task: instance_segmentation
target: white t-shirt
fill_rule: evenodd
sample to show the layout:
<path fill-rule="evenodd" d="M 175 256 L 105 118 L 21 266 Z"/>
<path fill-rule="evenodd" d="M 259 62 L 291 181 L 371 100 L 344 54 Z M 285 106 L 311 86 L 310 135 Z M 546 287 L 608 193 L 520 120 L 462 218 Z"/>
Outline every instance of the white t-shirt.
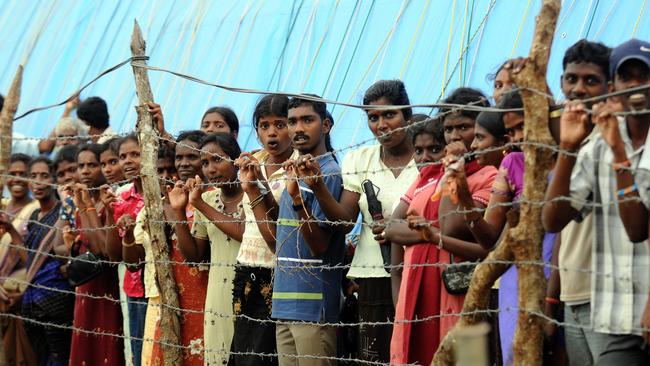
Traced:
<path fill-rule="evenodd" d="M 392 171 L 380 160 L 381 144 L 371 146 L 365 146 L 350 152 L 345 156 L 342 166 L 343 185 L 345 190 L 360 194 L 359 205 L 363 221 L 359 237 L 359 242 L 356 248 L 353 260 L 348 274 L 349 278 L 367 278 L 390 277 L 389 273 L 383 268 L 383 261 L 379 245 L 375 239 L 370 226 L 373 220 L 368 210 L 367 199 L 362 187 L 363 182 L 368 179 L 373 183 L 378 199 L 381 203 L 384 218 L 389 218 L 392 213 L 391 209 L 394 205 L 416 179 L 418 172 L 414 160 L 410 160 L 408 164 L 401 172 L 398 177 L 394 176 Z"/>

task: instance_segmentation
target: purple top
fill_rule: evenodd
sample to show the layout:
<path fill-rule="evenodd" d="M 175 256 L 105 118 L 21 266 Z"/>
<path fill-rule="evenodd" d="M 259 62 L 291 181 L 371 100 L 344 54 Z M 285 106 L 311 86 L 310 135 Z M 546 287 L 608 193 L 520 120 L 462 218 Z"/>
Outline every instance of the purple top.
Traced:
<path fill-rule="evenodd" d="M 500 166 L 492 188 L 493 193 L 509 197 L 513 202 L 518 201 L 523 191 L 525 161 L 523 152 L 511 152 L 503 159 Z"/>

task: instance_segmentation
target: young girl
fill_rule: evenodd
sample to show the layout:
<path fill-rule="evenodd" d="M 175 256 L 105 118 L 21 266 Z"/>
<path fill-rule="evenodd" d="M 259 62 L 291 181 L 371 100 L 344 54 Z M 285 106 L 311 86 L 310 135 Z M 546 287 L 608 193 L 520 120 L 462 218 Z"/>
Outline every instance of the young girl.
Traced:
<path fill-rule="evenodd" d="M 204 114 L 201 120 L 200 130 L 206 133 L 227 133 L 232 135 L 236 139 L 237 139 L 239 128 L 239 122 L 237 117 L 233 110 L 227 107 L 210 107 Z"/>
<path fill-rule="evenodd" d="M 112 261 L 120 261 L 124 257 L 132 256 L 134 251 L 142 249 L 133 242 L 128 242 L 123 239 L 125 232 L 114 227 L 126 214 L 132 221 L 144 206 L 144 202 L 142 182 L 140 178 L 140 166 L 141 160 L 139 143 L 136 134 L 131 134 L 121 139 L 118 145 L 118 155 L 120 166 L 125 178 L 134 182 L 128 189 L 116 195 L 107 185 L 101 186 L 101 198 L 107 212 L 107 219 L 106 226 L 112 227 L 107 232 L 107 251 Z M 130 268 L 125 274 L 123 285 L 128 299 L 130 341 L 134 366 L 141 366 L 142 339 L 144 331 L 144 324 L 147 306 L 142 279 L 142 270 L 138 268 Z"/>
<path fill-rule="evenodd" d="M 265 239 L 269 239 L 268 227 L 265 223 L 269 193 L 278 201 L 285 187 L 285 171 L 281 166 L 287 159 L 296 157 L 288 133 L 287 125 L 288 97 L 279 95 L 266 95 L 258 102 L 253 115 L 253 122 L 263 149 L 255 154 L 243 153 L 236 163 L 240 168 L 240 177 L 243 189 L 246 193 L 243 200 L 244 213 L 246 218 L 244 233 L 237 259 L 233 289 L 233 314 L 246 316 L 235 318 L 233 345 L 233 352 L 252 352 L 262 354 L 276 354 L 275 324 L 254 321 L 247 318 L 269 320 L 271 313 L 273 268 L 275 264 L 275 256 Z M 239 366 L 256 365 L 277 365 L 277 357 L 268 357 L 253 355 L 234 355 L 235 364 Z M 269 182 L 262 189 L 255 181 Z M 269 240 L 273 246 L 275 241 Z"/>
<path fill-rule="evenodd" d="M 83 230 L 100 228 L 104 224 L 105 210 L 100 201 L 98 190 L 89 191 L 88 188 L 99 188 L 105 181 L 100 166 L 100 146 L 95 144 L 81 146 L 77 155 L 77 166 L 81 183 L 71 188 L 77 212 L 76 226 L 80 231 L 80 240 L 71 247 L 71 255 L 82 254 L 89 251 L 101 259 L 109 257 L 104 244 L 105 234 L 99 231 Z M 117 300 L 119 297 L 117 268 L 109 265 L 100 275 L 78 287 L 74 311 L 73 327 L 90 331 L 97 329 L 113 334 L 122 334 L 122 314 Z M 87 364 L 124 365 L 122 338 L 110 336 L 98 336 L 82 332 L 73 332 L 70 360 L 71 364 Z M 95 315 L 101 313 L 101 318 Z"/>
<path fill-rule="evenodd" d="M 116 137 L 109 140 L 100 145 L 100 164 L 102 173 L 106 180 L 107 184 L 111 186 L 118 196 L 123 190 L 128 190 L 131 184 L 126 184 L 124 175 L 119 163 L 118 150 L 118 146 L 120 139 Z M 133 365 L 132 360 L 133 358 L 131 350 L 130 338 L 128 304 L 128 297 L 125 292 L 123 286 L 119 286 L 119 291 L 122 314 L 124 339 L 128 341 L 123 342 L 124 346 L 124 355 L 127 365 Z M 126 274 L 126 264 L 120 263 L 117 268 L 118 276 L 118 284 L 124 283 L 124 278 Z"/>
<path fill-rule="evenodd" d="M 188 262 L 200 262 L 209 260 L 210 266 L 208 286 L 205 303 L 204 328 L 205 357 L 207 365 L 222 365 L 228 362 L 233 333 L 233 301 L 232 297 L 235 261 L 244 229 L 242 200 L 243 192 L 237 177 L 237 168 L 232 162 L 242 153 L 235 139 L 230 134 L 219 133 L 206 136 L 200 147 L 203 174 L 209 182 L 218 186 L 218 188 L 206 191 L 200 177 L 189 179 L 184 185 L 179 181 L 173 189 L 167 188 L 173 218 L 169 219 L 179 223 L 174 224 L 180 250 Z M 191 231 L 183 220 L 188 200 L 194 207 L 194 221 Z"/>
<path fill-rule="evenodd" d="M 445 142 L 442 121 L 437 118 L 429 118 L 426 116 L 416 121 L 414 116 L 414 124 L 411 129 L 411 133 L 414 150 L 414 159 L 419 172 L 436 163 L 440 166 L 439 162 L 444 156 Z M 410 252 L 410 247 L 405 247 L 396 243 L 391 243 L 391 263 L 394 266 L 391 272 L 393 304 L 397 304 L 402 277 L 403 269 L 399 266 L 411 264 L 404 261 L 405 257 L 405 251 Z M 434 182 L 428 179 L 423 179 L 421 174 L 416 178 L 418 191 L 414 193 L 405 199 L 406 195 L 402 197 L 396 206 L 395 211 L 403 213 L 400 217 L 393 216 L 392 219 L 402 220 L 406 218 L 406 213 L 409 208 L 409 202 L 413 202 L 414 198 L 422 192 L 426 186 L 435 185 Z"/>

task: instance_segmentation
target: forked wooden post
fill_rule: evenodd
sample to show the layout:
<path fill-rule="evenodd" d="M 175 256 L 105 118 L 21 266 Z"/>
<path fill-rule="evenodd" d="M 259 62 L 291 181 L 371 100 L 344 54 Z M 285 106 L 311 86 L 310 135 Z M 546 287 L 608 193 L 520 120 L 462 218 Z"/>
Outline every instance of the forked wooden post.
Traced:
<path fill-rule="evenodd" d="M 10 88 L 5 99 L 4 104 L 0 113 L 0 188 L 4 193 L 4 187 L 9 167 L 12 148 L 13 124 L 13 119 L 17 110 L 20 98 L 23 73 L 23 66 L 19 65 Z M 0 366 L 6 366 L 6 356 L 4 346 L 4 342 L 0 342 Z M 0 329 L 0 341 L 3 337 L 2 332 Z M 1 199 L 3 193 L 0 194 Z"/>
<path fill-rule="evenodd" d="M 9 169 L 12 146 L 13 120 L 19 103 L 23 73 L 23 67 L 21 64 L 17 70 L 13 81 L 5 99 L 0 116 L 0 187 L 3 187 L 6 180 L 6 175 Z"/>
<path fill-rule="evenodd" d="M 497 249 L 489 255 L 486 261 L 495 260 L 514 260 L 518 262 L 541 262 L 543 231 L 541 220 L 542 206 L 533 202 L 543 202 L 547 184 L 548 173 L 552 164 L 552 149 L 526 144 L 523 148 L 525 155 L 525 168 L 523 197 L 520 207 L 518 223 L 511 222 L 512 228 L 507 231 Z M 524 134 L 526 142 L 540 144 L 553 145 L 548 126 L 548 112 L 549 100 L 544 94 L 546 90 L 546 73 L 553 38 L 561 6 L 561 0 L 543 0 L 541 9 L 537 18 L 533 42 L 530 54 L 521 73 L 512 75 L 521 92 L 524 104 L 525 114 Z M 542 266 L 519 264 L 518 271 L 519 308 L 524 310 L 520 312 L 514 342 L 514 364 L 519 365 L 542 365 L 542 319 L 534 314 L 542 312 L 542 304 L 546 286 Z M 486 309 L 489 290 L 495 281 L 506 269 L 504 265 L 482 264 L 477 267 L 463 309 L 463 313 Z M 454 358 L 452 352 L 453 332 L 450 332 L 441 343 L 432 363 L 436 365 L 454 365 Z M 457 324 L 457 328 L 478 322 L 481 316 L 465 315 Z"/>
<path fill-rule="evenodd" d="M 159 144 L 159 133 L 155 128 L 146 103 L 153 102 L 153 97 L 146 69 L 137 66 L 138 63 L 144 64 L 145 60 L 133 60 L 132 65 L 135 79 L 136 91 L 140 105 L 136 106 L 137 116 L 137 122 L 136 127 L 141 149 L 141 175 L 145 204 L 144 208 L 148 219 L 147 227 L 151 241 L 154 256 L 156 273 L 161 297 L 160 327 L 161 333 L 160 341 L 164 354 L 164 364 L 168 366 L 175 366 L 182 364 L 182 356 L 179 315 L 175 309 L 179 309 L 179 303 L 176 284 L 169 258 L 169 250 L 164 232 L 163 219 L 164 221 L 160 187 L 157 177 L 156 167 Z M 135 21 L 131 44 L 132 56 L 145 56 L 145 43 L 138 23 Z"/>
<path fill-rule="evenodd" d="M 536 20 L 536 26 L 530 54 L 522 71 L 513 75 L 514 82 L 521 88 L 525 116 L 524 133 L 525 141 L 552 147 L 553 143 L 549 130 L 549 100 L 545 93 L 547 89 L 546 74 L 552 43 L 561 6 L 561 0 L 544 0 L 539 14 Z M 514 230 L 515 241 L 511 247 L 515 260 L 519 263 L 541 262 L 542 258 L 542 243 L 544 232 L 541 220 L 542 205 L 533 202 L 543 202 L 548 182 L 548 173 L 552 166 L 552 152 L 550 148 L 526 144 L 523 148 L 525 156 L 525 172 L 524 176 L 523 201 L 520 207 L 520 223 Z M 518 365 L 542 365 L 543 319 L 536 315 L 542 313 L 546 282 L 542 266 L 531 264 L 517 264 L 518 272 L 519 310 L 519 317 L 513 345 L 514 349 L 514 362 Z"/>

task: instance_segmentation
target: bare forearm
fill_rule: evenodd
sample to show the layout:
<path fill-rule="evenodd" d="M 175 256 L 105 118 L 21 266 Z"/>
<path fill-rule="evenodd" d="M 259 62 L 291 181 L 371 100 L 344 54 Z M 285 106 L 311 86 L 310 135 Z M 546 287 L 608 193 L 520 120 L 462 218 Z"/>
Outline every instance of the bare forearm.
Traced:
<path fill-rule="evenodd" d="M 626 231 L 631 241 L 635 243 L 643 241 L 647 239 L 648 227 L 648 212 L 645 206 L 639 199 L 638 188 L 628 194 L 626 190 L 630 190 L 635 184 L 635 180 L 630 170 L 623 169 L 616 173 L 618 204 L 619 213 Z M 620 163 L 627 161 L 627 157 L 623 148 L 622 150 L 614 153 L 614 163 Z M 624 194 L 618 194 L 620 191 Z"/>
<path fill-rule="evenodd" d="M 276 226 L 275 222 L 277 221 L 279 208 L 271 193 L 267 193 L 259 204 L 252 208 L 257 227 L 270 250 L 275 253 L 276 241 Z M 247 193 L 250 202 L 254 202 L 261 195 L 261 191 L 256 187 Z M 247 220 L 253 219 L 252 217 Z"/>
<path fill-rule="evenodd" d="M 322 180 L 321 179 L 314 189 L 315 196 L 318 201 L 320 206 L 328 220 L 332 221 L 355 222 L 358 214 L 358 204 L 356 210 L 352 207 L 347 207 L 336 200 Z M 337 225 L 336 228 L 344 233 L 350 232 L 354 226 L 354 224 L 348 224 L 346 225 Z"/>
<path fill-rule="evenodd" d="M 39 153 L 44 154 L 48 154 L 53 150 L 56 143 L 55 139 L 56 137 L 55 132 L 53 129 L 47 138 L 40 141 L 39 141 L 38 145 Z"/>
<path fill-rule="evenodd" d="M 119 236 L 118 230 L 113 227 L 106 230 L 106 248 L 105 250 L 109 257 L 111 261 L 122 261 L 122 250 L 121 239 Z M 115 226 L 112 220 L 107 220 L 107 226 Z"/>
<path fill-rule="evenodd" d="M 572 207 L 569 199 L 570 195 L 570 186 L 571 174 L 576 161 L 576 157 L 560 153 L 556 165 L 553 178 L 548 187 L 546 195 L 546 202 L 543 207 L 542 218 L 544 229 L 548 232 L 559 232 L 572 220 L 577 216 L 576 210 Z"/>
<path fill-rule="evenodd" d="M 101 227 L 100 222 L 95 212 L 91 210 L 91 211 L 80 212 L 79 217 L 80 217 L 81 227 L 88 230 L 84 230 L 84 235 L 89 246 L 91 252 L 96 255 L 107 255 L 105 243 L 106 239 L 106 235 L 104 231 L 98 229 Z"/>
<path fill-rule="evenodd" d="M 205 258 L 205 254 L 198 245 L 196 238 L 193 237 L 187 224 L 182 220 L 186 217 L 184 212 L 178 212 L 174 214 L 174 217 L 168 218 L 172 221 L 175 221 L 174 229 L 179 247 L 181 253 L 188 262 L 202 262 Z"/>
<path fill-rule="evenodd" d="M 310 249 L 313 255 L 319 255 L 323 253 L 328 249 L 331 236 L 331 233 L 321 228 L 312 216 L 306 213 L 311 211 L 306 207 L 298 211 L 299 218 L 301 222 L 299 230 Z"/>
<path fill-rule="evenodd" d="M 442 235 L 442 247 L 449 252 L 455 255 L 463 258 L 469 260 L 481 260 L 485 258 L 490 251 L 484 248 L 480 244 L 466 241 L 454 238 L 446 235 Z"/>
<path fill-rule="evenodd" d="M 385 231 L 386 239 L 392 243 L 400 245 L 408 246 L 420 243 L 422 242 L 421 234 L 417 231 L 411 230 L 406 222 L 400 221 L 391 221 L 387 226 Z"/>
<path fill-rule="evenodd" d="M 145 259 L 145 254 L 143 246 L 138 244 L 134 244 L 131 246 L 123 246 L 122 253 L 123 261 L 126 263 L 139 266 Z"/>
<path fill-rule="evenodd" d="M 242 240 L 244 229 L 244 222 L 240 220 L 236 220 L 221 213 L 211 206 L 202 200 L 195 205 L 195 208 L 201 212 L 205 217 L 215 225 L 226 235 L 239 242 Z"/>

